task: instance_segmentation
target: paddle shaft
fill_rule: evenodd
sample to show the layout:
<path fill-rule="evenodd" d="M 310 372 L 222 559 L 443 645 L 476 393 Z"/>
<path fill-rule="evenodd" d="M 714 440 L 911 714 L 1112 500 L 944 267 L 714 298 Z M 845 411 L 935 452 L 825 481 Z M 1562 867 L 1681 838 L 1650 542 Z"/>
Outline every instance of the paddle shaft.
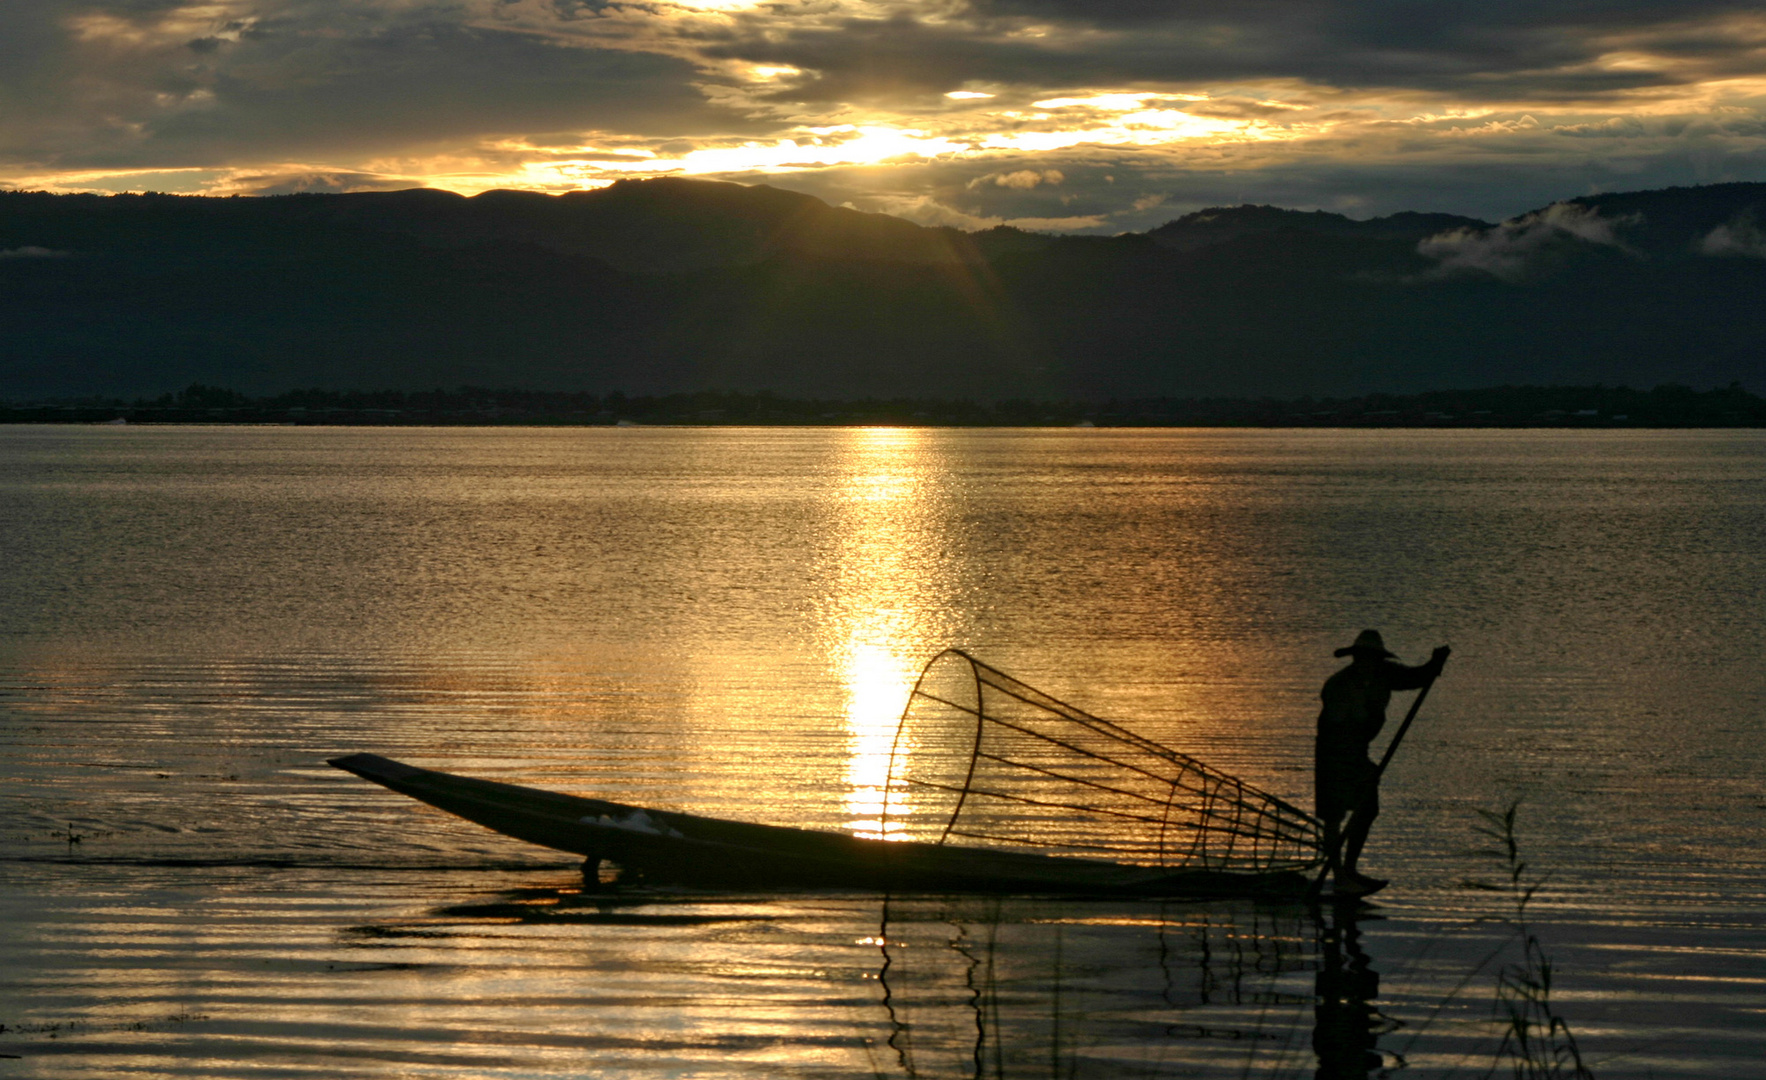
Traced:
<path fill-rule="evenodd" d="M 1398 747 L 1417 715 L 1423 702 L 1439 675 L 1439 671 L 1419 689 L 1418 693 L 1400 726 L 1388 746 L 1377 769 L 1375 780 L 1376 785 L 1393 758 Z"/>
<path fill-rule="evenodd" d="M 1376 770 L 1372 786 L 1376 789 L 1399 745 L 1415 719 L 1422 705 L 1439 674 L 1439 669 L 1420 689 L 1405 717 L 1387 748 Z M 1346 837 L 1345 830 L 1338 830 L 1338 834 L 1331 850 L 1327 852 L 1324 866 L 1309 890 L 1309 895 L 1316 897 L 1322 889 L 1324 881 L 1338 866 L 1342 846 Z M 1363 795 L 1359 803 L 1344 820 L 1348 821 L 1366 805 L 1374 792 L 1370 791 Z"/>

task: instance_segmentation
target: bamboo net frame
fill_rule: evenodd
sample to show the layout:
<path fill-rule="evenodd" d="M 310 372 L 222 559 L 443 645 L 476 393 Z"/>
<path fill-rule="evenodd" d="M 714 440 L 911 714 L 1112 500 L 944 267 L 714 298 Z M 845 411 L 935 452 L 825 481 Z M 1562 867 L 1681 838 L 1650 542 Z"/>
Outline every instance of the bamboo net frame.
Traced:
<path fill-rule="evenodd" d="M 1274 795 L 1041 692 L 957 649 L 934 656 L 915 684 L 895 735 L 883 808 L 883 834 L 892 838 L 1094 859 L 1180 870 L 1263 872 L 1316 866 L 1321 860 L 1321 825 L 1313 816 Z"/>

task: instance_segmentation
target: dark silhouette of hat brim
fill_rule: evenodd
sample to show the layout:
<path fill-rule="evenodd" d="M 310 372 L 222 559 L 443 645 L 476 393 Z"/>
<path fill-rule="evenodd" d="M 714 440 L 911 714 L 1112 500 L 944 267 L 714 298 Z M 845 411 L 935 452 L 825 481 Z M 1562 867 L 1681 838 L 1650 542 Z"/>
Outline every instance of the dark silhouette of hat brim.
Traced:
<path fill-rule="evenodd" d="M 1361 631 L 1350 645 L 1336 650 L 1334 655 L 1338 657 L 1366 654 L 1384 658 L 1392 658 L 1396 655 L 1385 648 L 1382 636 L 1378 630 L 1369 628 Z"/>

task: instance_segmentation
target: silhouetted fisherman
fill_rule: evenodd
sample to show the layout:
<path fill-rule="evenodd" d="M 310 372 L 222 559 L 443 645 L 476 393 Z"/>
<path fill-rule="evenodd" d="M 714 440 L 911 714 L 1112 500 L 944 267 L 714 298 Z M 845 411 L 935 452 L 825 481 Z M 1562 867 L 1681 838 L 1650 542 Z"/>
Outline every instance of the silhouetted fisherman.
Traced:
<path fill-rule="evenodd" d="M 1367 756 L 1368 748 L 1386 722 L 1385 711 L 1393 692 L 1427 687 L 1441 672 L 1449 652 L 1446 646 L 1435 649 L 1429 662 L 1413 668 L 1394 662 L 1377 630 L 1363 630 L 1350 646 L 1335 650 L 1336 657 L 1351 656 L 1352 662 L 1327 680 L 1321 691 L 1323 706 L 1318 721 L 1315 749 L 1316 814 L 1324 822 L 1326 855 L 1343 848 L 1335 879 L 1339 892 L 1370 893 L 1387 882 L 1360 874 L 1356 867 L 1373 821 L 1377 817 L 1380 770 Z M 1346 828 L 1342 825 L 1345 815 L 1351 816 Z"/>

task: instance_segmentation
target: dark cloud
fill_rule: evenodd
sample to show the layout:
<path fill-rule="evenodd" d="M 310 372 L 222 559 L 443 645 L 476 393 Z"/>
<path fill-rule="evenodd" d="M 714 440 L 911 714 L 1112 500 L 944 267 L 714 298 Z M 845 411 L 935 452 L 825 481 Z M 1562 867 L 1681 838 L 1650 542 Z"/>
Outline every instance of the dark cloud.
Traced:
<path fill-rule="evenodd" d="M 1670 4 L 1587 3 L 1467 5 L 1372 0 L 1356 3 L 1254 1 L 1230 5 L 1142 0 L 989 0 L 971 5 L 972 19 L 920 20 L 905 12 L 892 18 L 810 24 L 753 15 L 744 32 L 706 48 L 707 55 L 800 67 L 810 74 L 776 96 L 805 103 L 942 93 L 972 81 L 1051 90 L 1070 86 L 1188 84 L 1300 79 L 1322 87 L 1421 90 L 1476 101 L 1596 99 L 1625 91 L 1677 85 L 1699 76 L 1671 64 L 1597 65 L 1621 35 L 1627 49 L 1695 60 L 1701 69 L 1759 72 L 1758 43 L 1712 25 L 1725 16 L 1760 18 L 1759 5 L 1712 0 Z M 1029 20 L 1051 26 L 1039 37 L 1013 33 Z"/>
<path fill-rule="evenodd" d="M 306 33 L 275 32 L 235 48 L 234 62 L 213 76 L 214 106 L 183 110 L 151 123 L 144 149 L 176 156 L 195 148 L 224 147 L 231 153 L 261 154 L 273 148 L 285 154 L 385 152 L 466 137 L 493 137 L 535 127 L 672 135 L 728 125 L 732 118 L 715 110 L 690 85 L 694 70 L 685 61 L 646 53 L 591 49 L 554 43 L 531 35 L 432 22 L 402 24 L 341 42 L 316 42 Z M 322 47 L 323 79 L 309 76 L 315 47 Z"/>
<path fill-rule="evenodd" d="M 402 190 L 417 186 L 408 178 L 393 178 L 364 173 L 303 171 L 294 173 L 237 175 L 230 178 L 229 188 L 240 194 L 271 195 L 310 193 L 340 193 L 370 191 Z"/>
<path fill-rule="evenodd" d="M 786 25 L 782 31 L 749 19 L 746 24 L 757 33 L 703 46 L 700 52 L 708 58 L 737 60 L 805 69 L 803 77 L 786 81 L 765 99 L 800 103 L 867 102 L 916 96 L 936 96 L 960 86 L 966 79 L 995 79 L 1010 70 L 1012 82 L 1020 81 L 1021 66 L 1005 58 L 1026 51 L 1011 45 L 1002 47 L 967 29 L 930 26 L 908 16 L 885 19 L 848 19 L 831 26 L 796 29 Z"/>
<path fill-rule="evenodd" d="M 1191 115 L 1214 118 L 1231 119 L 1263 119 L 1292 114 L 1292 107 L 1230 98 L 1221 98 L 1197 103 L 1184 103 L 1178 106 Z"/>
<path fill-rule="evenodd" d="M 1641 120 L 1632 116 L 1613 117 L 1597 122 L 1568 125 L 1561 125 L 1554 129 L 1556 134 L 1567 137 L 1588 138 L 1630 138 L 1647 136 L 1648 132 Z"/>
<path fill-rule="evenodd" d="M 1475 5 L 1444 4 L 1423 0 L 1246 0 L 1228 6 L 1206 0 L 969 0 L 968 8 L 979 16 L 1001 19 L 1023 19 L 1091 26 L 1140 28 L 1179 21 L 1193 25 L 1268 29 L 1296 23 L 1341 28 L 1340 34 L 1372 41 L 1438 45 L 1523 30 L 1572 27 L 1585 31 L 1685 24 L 1704 16 L 1732 13 L 1758 15 L 1758 4 L 1748 0 L 1491 0 Z"/>
<path fill-rule="evenodd" d="M 60 168 L 189 166 L 400 153 L 534 129 L 594 130 L 656 137 L 754 128 L 713 103 L 691 84 L 700 77 L 691 61 L 650 52 L 597 48 L 516 29 L 473 24 L 453 5 L 259 3 L 252 18 L 219 24 L 203 35 L 178 34 L 182 9 L 172 3 L 90 3 L 8 0 L 0 12 L 0 96 L 29 108 L 0 110 L 0 154 L 11 161 Z"/>

